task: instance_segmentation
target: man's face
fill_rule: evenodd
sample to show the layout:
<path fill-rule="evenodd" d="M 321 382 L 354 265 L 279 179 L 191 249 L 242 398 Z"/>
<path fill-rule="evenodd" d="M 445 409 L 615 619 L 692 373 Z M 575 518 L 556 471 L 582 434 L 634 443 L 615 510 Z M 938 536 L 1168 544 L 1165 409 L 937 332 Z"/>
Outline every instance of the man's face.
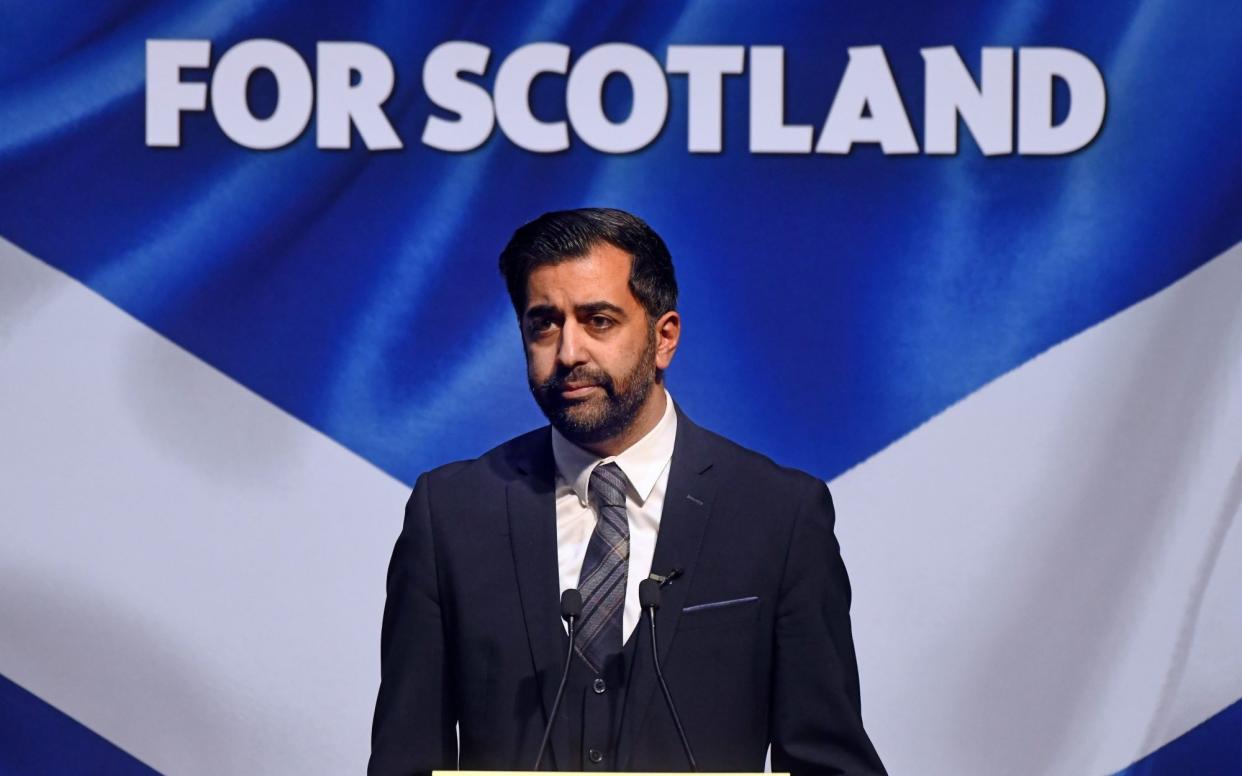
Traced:
<path fill-rule="evenodd" d="M 527 284 L 527 301 L 522 320 L 529 383 L 533 396 L 548 419 L 567 438 L 579 444 L 588 444 L 615 437 L 630 426 L 654 386 L 658 370 L 667 367 L 668 359 L 657 353 L 657 334 L 642 305 L 629 290 L 631 256 L 613 245 L 602 242 L 583 257 L 538 267 L 530 273 Z"/>

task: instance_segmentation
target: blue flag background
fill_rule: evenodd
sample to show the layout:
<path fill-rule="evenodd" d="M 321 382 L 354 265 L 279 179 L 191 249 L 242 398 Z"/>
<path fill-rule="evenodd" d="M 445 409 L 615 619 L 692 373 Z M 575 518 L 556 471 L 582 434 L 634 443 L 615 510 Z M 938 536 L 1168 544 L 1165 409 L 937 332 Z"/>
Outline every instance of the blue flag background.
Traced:
<path fill-rule="evenodd" d="M 1220 314 L 1196 330 L 1092 366 L 1131 396 L 1151 398 L 1147 374 L 1179 352 L 1196 353 L 1234 392 L 1208 396 L 1208 381 L 1133 404 L 1113 394 L 1082 413 L 1131 407 L 1126 426 L 1195 429 L 1196 408 L 1224 435 L 1237 426 L 1239 344 L 1237 244 L 1242 238 L 1242 58 L 1242 9 L 1227 3 L 975 3 L 897 8 L 864 3 L 582 5 L 539 1 L 465 4 L 372 3 L 360 10 L 328 3 L 35 4 L 9 7 L 0 34 L 0 230 L 14 259 L 0 275 L 0 339 L 69 359 L 88 348 L 93 325 L 59 342 L 24 326 L 48 295 L 28 291 L 71 280 L 236 384 L 387 475 L 383 488 L 411 484 L 422 470 L 481 452 L 544 421 L 526 392 L 520 338 L 495 260 L 513 228 L 547 210 L 600 204 L 642 215 L 669 243 L 682 289 L 683 345 L 669 376 L 670 392 L 697 422 L 829 481 L 859 467 L 1001 378 L 1215 264 Z M 919 142 L 923 117 L 923 47 L 954 45 L 977 78 L 982 46 L 1076 49 L 1097 65 L 1108 87 L 1107 119 L 1093 143 L 1068 156 L 984 156 L 964 127 L 956 156 L 891 156 L 866 143 L 844 156 L 751 154 L 748 145 L 749 77 L 725 77 L 723 153 L 688 153 L 686 77 L 669 76 L 670 115 L 658 140 L 636 154 L 604 155 L 575 139 L 567 152 L 541 156 L 516 147 L 498 130 L 475 152 L 446 154 L 418 142 L 428 115 L 445 115 L 426 97 L 419 77 L 428 52 L 446 40 L 475 40 L 493 50 L 488 73 L 474 80 L 490 89 L 500 60 L 526 42 L 559 41 L 579 54 L 605 41 L 631 42 L 662 60 L 669 44 L 783 45 L 786 121 L 821 127 L 853 46 L 883 45 Z M 1000 761 L 951 754 L 980 747 L 970 729 L 930 750 L 903 733 L 932 701 L 917 684 L 870 696 L 886 666 L 866 662 L 869 639 L 942 644 L 946 639 L 983 640 L 1008 626 L 981 607 L 977 620 L 905 632 L 901 618 L 877 616 L 861 583 L 870 575 L 918 575 L 896 557 L 903 530 L 860 499 L 842 509 L 842 532 L 855 520 L 884 541 L 842 543 L 856 583 L 866 720 L 893 772 L 1232 772 L 1241 768 L 1242 669 L 1223 665 L 1210 703 L 1170 725 L 1097 713 L 1055 739 L 1033 727 L 984 731 Z M 269 37 L 292 45 L 313 68 L 317 40 L 366 40 L 390 56 L 398 79 L 384 110 L 406 145 L 391 152 L 318 150 L 313 127 L 287 148 L 255 152 L 229 141 L 208 112 L 183 113 L 180 148 L 151 148 L 144 143 L 145 42 L 168 38 L 210 39 L 214 61 L 237 41 Z M 155 668 L 157 686 L 201 669 L 214 699 L 195 694 L 203 708 L 150 711 L 180 720 L 156 735 L 145 716 L 130 725 L 94 691 L 88 702 L 49 679 L 74 652 L 38 641 L 65 632 L 58 626 L 11 636 L 1 689 L 0 766 L 35 773 L 71 750 L 81 757 L 63 770 L 243 771 L 273 767 L 257 755 L 229 759 L 225 732 L 200 750 L 189 733 L 217 707 L 244 708 L 227 679 L 232 663 Z M 55 547 L 68 539 L 46 499 L 87 475 L 70 463 L 23 466 L 34 444 L 64 456 L 48 428 L 0 442 L 3 491 L 22 493 L 13 509 L 15 582 L 0 587 L 10 615 L 59 585 L 83 566 L 59 564 Z M 1197 611 L 1217 582 L 1202 558 L 1229 559 L 1228 528 L 1237 514 L 1237 442 L 1188 441 L 1205 459 L 1168 456 L 1170 471 L 1218 472 L 1220 499 L 1200 511 L 1215 525 L 1186 567 L 1198 570 L 1169 612 Z M 1152 482 L 1160 503 L 1089 500 L 1101 523 L 1069 523 L 1071 545 L 1118 547 L 1140 507 L 1164 536 L 1179 529 L 1185 476 Z M 326 773 L 365 754 L 366 718 L 349 717 L 338 746 L 331 710 L 270 736 L 272 752 L 318 740 Z M 12 423 L 37 399 L 54 426 L 60 401 L 91 406 L 89 383 L 52 392 L 47 370 L 9 353 Z M 250 556 L 242 536 L 222 537 L 209 566 L 261 597 L 271 584 L 262 554 Z M 147 437 L 178 446 L 207 412 L 190 391 L 147 410 Z M 1155 555 L 1122 552 L 1094 556 L 1108 579 L 1173 574 Z M 564 76 L 541 76 L 529 96 L 534 113 L 548 122 L 565 118 Z M 1014 527 L 1005 547 L 1019 556 L 1035 526 L 1018 514 L 975 514 L 969 493 L 955 502 L 976 523 Z M 377 630 L 359 634 L 355 652 L 358 698 L 374 692 Z M 389 514 L 343 513 L 338 518 L 390 548 L 400 503 Z M 372 616 L 382 604 L 382 556 L 376 568 L 344 570 Z M 1117 442 L 1099 469 L 1069 475 L 1102 482 L 1136 471 L 1131 449 Z M 262 422 L 231 450 L 282 457 L 295 432 L 265 437 Z M 278 497 L 262 510 L 276 544 L 301 524 L 298 510 Z M 1097 665 L 1125 664 L 1131 639 L 1123 626 L 1089 649 Z M 141 605 L 95 579 L 92 621 Z M 140 558 L 165 553 L 178 534 L 137 527 L 128 548 Z M 1023 584 L 1033 590 L 1083 569 L 1069 560 L 1033 565 Z M 240 503 L 264 476 L 257 470 L 244 487 L 197 458 L 203 477 Z M 134 508 L 93 487 L 93 522 L 131 519 Z M 632 95 L 621 78 L 604 90 L 608 114 L 626 116 Z M 275 81 L 261 73 L 250 83 L 258 115 L 275 105 Z M 1023 447 L 1052 468 L 1075 447 L 1071 433 L 1055 448 Z M 1022 389 L 1012 395 L 1014 418 L 1055 391 Z M 1023 762 L 1025 734 L 1066 756 Z M 155 639 L 168 638 L 159 607 L 135 613 Z M 1234 614 L 1215 654 L 1237 653 L 1242 626 Z M 218 578 L 188 572 L 175 583 L 208 596 Z M 170 371 L 129 372 L 129 379 L 177 388 Z M 933 457 L 954 457 L 971 443 L 950 433 Z M 1187 291 L 1172 303 L 1182 317 L 1207 308 Z M 314 613 L 325 632 L 353 626 L 330 610 Z M 119 746 L 112 766 L 99 751 L 85 727 Z M 886 475 L 889 487 L 918 501 L 917 483 Z M 109 477 L 147 478 L 119 456 Z M 1144 608 L 1143 600 L 1119 596 L 1100 610 Z M 1006 486 L 978 470 L 968 480 L 981 490 Z M 1040 698 L 1038 708 L 1076 708 L 1068 696 Z M 944 536 L 982 560 L 995 549 Z M 90 437 L 97 429 L 79 417 L 66 433 Z M 1090 613 L 1053 627 L 1091 630 Z M 314 576 L 323 559 L 311 552 L 298 568 Z M 293 638 L 279 623 L 260 638 Z M 186 70 L 184 81 L 207 81 L 209 72 Z M 1041 484 L 1013 496 L 1027 504 Z M 1166 692 L 1154 709 L 1181 703 Z M 51 267 L 58 281 L 31 279 Z"/>

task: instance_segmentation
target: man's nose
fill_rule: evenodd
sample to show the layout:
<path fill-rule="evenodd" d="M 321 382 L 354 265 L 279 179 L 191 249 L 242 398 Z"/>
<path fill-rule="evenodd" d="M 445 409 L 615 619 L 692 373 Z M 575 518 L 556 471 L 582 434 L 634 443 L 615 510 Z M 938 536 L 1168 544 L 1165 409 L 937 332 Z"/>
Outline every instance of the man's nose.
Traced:
<path fill-rule="evenodd" d="M 587 358 L 585 346 L 585 334 L 576 321 L 569 320 L 562 327 L 557 356 L 560 364 L 569 368 L 586 362 Z"/>

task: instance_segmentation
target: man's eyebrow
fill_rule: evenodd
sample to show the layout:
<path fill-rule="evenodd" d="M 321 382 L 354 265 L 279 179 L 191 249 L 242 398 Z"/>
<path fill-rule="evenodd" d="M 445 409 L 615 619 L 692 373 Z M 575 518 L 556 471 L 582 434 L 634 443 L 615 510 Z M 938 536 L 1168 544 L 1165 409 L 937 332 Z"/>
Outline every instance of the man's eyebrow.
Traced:
<path fill-rule="evenodd" d="M 582 304 L 575 307 L 576 314 L 580 316 L 588 316 L 605 312 L 609 312 L 622 317 L 626 316 L 624 309 L 616 305 L 603 300 Z"/>
<path fill-rule="evenodd" d="M 555 316 L 559 312 L 553 305 L 542 304 L 530 307 L 524 312 L 524 317 L 531 319 L 535 318 Z"/>

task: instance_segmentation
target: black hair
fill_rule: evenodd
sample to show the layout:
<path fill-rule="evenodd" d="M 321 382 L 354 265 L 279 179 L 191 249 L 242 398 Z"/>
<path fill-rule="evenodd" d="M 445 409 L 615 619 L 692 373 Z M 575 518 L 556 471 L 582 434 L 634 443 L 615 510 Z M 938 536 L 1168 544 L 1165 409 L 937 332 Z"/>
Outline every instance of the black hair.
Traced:
<path fill-rule="evenodd" d="M 667 312 L 676 309 L 678 291 L 671 256 L 662 238 L 643 220 L 625 211 L 608 208 L 584 208 L 573 210 L 548 212 L 517 229 L 499 257 L 499 267 L 519 319 L 525 310 L 527 279 L 536 267 L 584 257 L 592 249 L 606 242 L 630 254 L 632 258 L 629 280 L 630 291 L 642 305 L 652 321 Z"/>

